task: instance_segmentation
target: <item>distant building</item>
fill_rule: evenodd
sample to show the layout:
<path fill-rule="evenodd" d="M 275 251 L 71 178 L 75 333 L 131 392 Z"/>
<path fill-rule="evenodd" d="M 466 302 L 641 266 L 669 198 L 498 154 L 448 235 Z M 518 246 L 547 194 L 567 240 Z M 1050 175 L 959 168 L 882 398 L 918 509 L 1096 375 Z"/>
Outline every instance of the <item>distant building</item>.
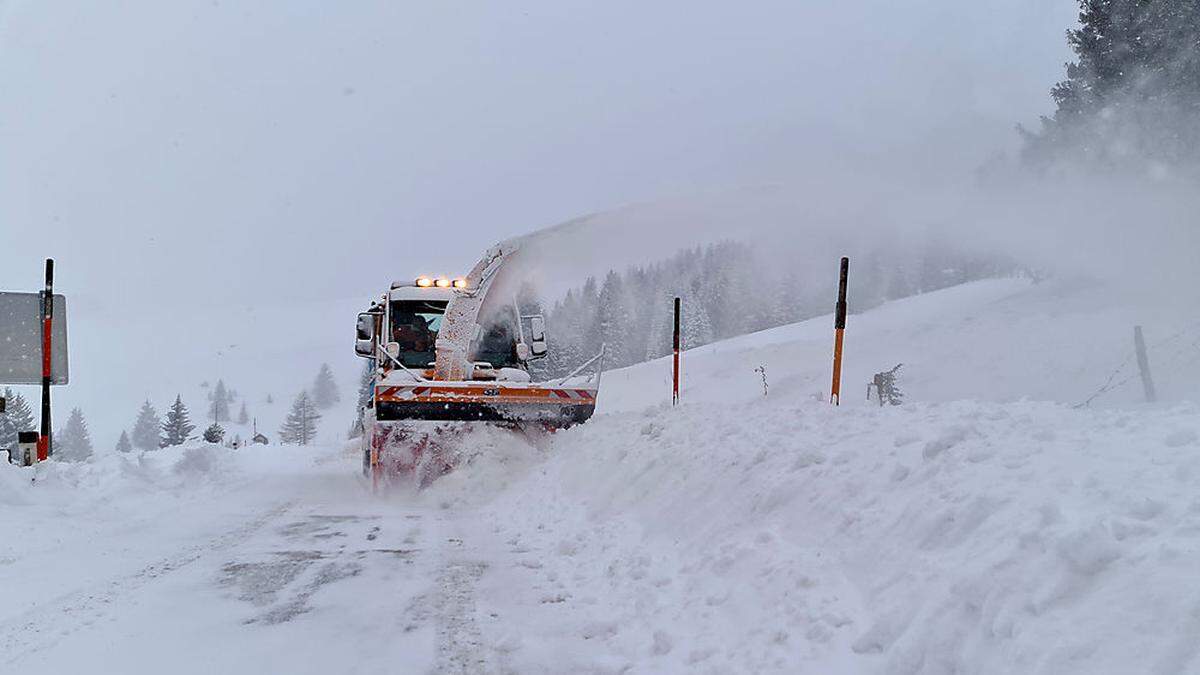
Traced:
<path fill-rule="evenodd" d="M 254 444 L 258 444 L 265 445 L 269 444 L 269 440 L 264 434 L 260 433 L 255 433 L 251 441 Z"/>

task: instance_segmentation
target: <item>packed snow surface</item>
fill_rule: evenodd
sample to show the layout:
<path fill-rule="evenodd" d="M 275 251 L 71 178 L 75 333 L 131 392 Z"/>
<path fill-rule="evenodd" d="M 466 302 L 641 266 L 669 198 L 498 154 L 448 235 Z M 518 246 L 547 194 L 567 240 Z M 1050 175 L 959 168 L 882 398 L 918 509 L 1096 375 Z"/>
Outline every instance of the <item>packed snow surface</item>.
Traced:
<path fill-rule="evenodd" d="M 1089 287 L 997 280 L 897 302 L 850 319 L 843 406 L 828 406 L 829 321 L 804 322 L 687 352 L 683 404 L 671 408 L 663 360 L 604 375 L 601 412 L 590 422 L 534 445 L 498 430 L 470 435 L 472 461 L 421 492 L 402 485 L 375 495 L 357 474 L 359 458 L 339 445 L 228 450 L 200 444 L 139 455 L 101 455 L 78 465 L 46 464 L 31 470 L 0 465 L 0 672 L 347 673 L 408 672 L 1200 673 L 1200 408 L 1186 401 L 1189 362 L 1168 336 L 1187 332 L 1164 315 L 1116 308 Z M 1125 362 L 1133 320 L 1165 339 L 1160 388 L 1175 402 L 1139 405 L 1140 382 L 1124 380 L 1087 407 L 1075 408 Z M 868 375 L 899 363 L 906 404 L 883 408 L 863 401 Z"/>

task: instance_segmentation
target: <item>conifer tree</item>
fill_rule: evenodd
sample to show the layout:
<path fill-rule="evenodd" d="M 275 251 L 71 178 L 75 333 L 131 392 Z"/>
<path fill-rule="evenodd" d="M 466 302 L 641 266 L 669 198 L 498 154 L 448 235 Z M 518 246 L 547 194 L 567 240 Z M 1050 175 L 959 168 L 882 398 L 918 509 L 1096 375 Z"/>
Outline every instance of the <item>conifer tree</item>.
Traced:
<path fill-rule="evenodd" d="M 15 450 L 18 438 L 18 433 L 15 426 L 6 414 L 0 413 L 0 451 L 5 450 Z"/>
<path fill-rule="evenodd" d="M 241 405 L 237 420 L 238 425 L 245 425 L 250 423 L 250 419 L 245 401 L 243 401 Z"/>
<path fill-rule="evenodd" d="M 7 401 L 5 414 L 14 427 L 16 431 L 31 431 L 37 429 L 32 408 L 25 397 L 9 388 L 5 388 L 4 397 Z"/>
<path fill-rule="evenodd" d="M 121 434 L 115 447 L 115 450 L 120 453 L 130 453 L 134 449 L 127 431 L 122 430 Z"/>
<path fill-rule="evenodd" d="M 624 288 L 620 276 L 614 271 L 609 271 L 605 278 L 598 297 L 598 303 L 594 327 L 591 332 L 597 336 L 599 343 L 605 345 L 606 352 L 605 361 L 613 367 L 622 367 L 630 363 L 626 342 L 625 343 L 628 313 L 625 303 Z"/>
<path fill-rule="evenodd" d="M 599 308 L 599 287 L 594 277 L 588 277 L 580 291 L 578 303 L 578 313 L 575 320 L 578 326 L 580 338 L 579 349 L 583 359 L 590 358 L 599 351 L 602 339 L 595 329 L 597 325 L 597 315 Z"/>
<path fill-rule="evenodd" d="M 137 416 L 132 432 L 131 442 L 136 449 L 144 451 L 156 450 L 163 446 L 161 435 L 162 423 L 155 409 L 149 401 L 145 401 Z"/>
<path fill-rule="evenodd" d="M 568 374 L 588 357 L 583 356 L 579 300 L 575 289 L 570 289 L 562 300 L 557 301 L 547 318 L 550 350 L 548 360 L 549 368 L 553 376 L 564 376 Z"/>
<path fill-rule="evenodd" d="M 84 461 L 93 454 L 93 446 L 87 426 L 80 409 L 75 407 L 71 412 L 64 428 L 55 436 L 53 444 L 55 456 L 59 459 L 65 461 Z"/>
<path fill-rule="evenodd" d="M 376 365 L 374 359 L 366 359 L 363 369 L 360 375 L 359 389 L 356 403 L 358 409 L 365 408 L 371 400 L 373 393 L 373 389 Z"/>
<path fill-rule="evenodd" d="M 674 295 L 661 293 L 649 304 L 651 320 L 644 358 L 649 361 L 671 353 L 673 336 Z"/>
<path fill-rule="evenodd" d="M 712 342 L 714 338 L 713 328 L 707 311 L 703 304 L 684 298 L 683 303 L 681 321 L 681 335 L 685 349 L 689 349 L 701 346 Z"/>
<path fill-rule="evenodd" d="M 165 421 L 162 425 L 163 436 L 162 441 L 162 447 L 168 447 L 180 445 L 187 441 L 191 433 L 195 430 L 195 426 L 190 423 L 189 413 L 185 405 L 181 402 L 181 398 L 178 394 L 176 400 L 168 411 Z"/>
<path fill-rule="evenodd" d="M 223 421 L 228 421 L 230 417 L 229 404 L 232 398 L 223 380 L 219 380 L 209 396 L 210 403 L 209 412 L 211 418 L 215 423 L 219 424 Z"/>
<path fill-rule="evenodd" d="M 307 392 L 303 391 L 296 398 L 286 419 L 280 430 L 280 439 L 282 443 L 292 443 L 302 445 L 306 445 L 314 439 L 316 430 L 316 424 L 321 416 L 316 407 L 311 400 Z"/>
<path fill-rule="evenodd" d="M 1026 132 L 1025 158 L 1038 166 L 1062 159 L 1081 159 L 1092 165 L 1114 165 L 1146 160 L 1173 165 L 1200 163 L 1200 118 L 1195 112 L 1200 105 L 1200 3 L 1135 0 L 1080 0 L 1079 27 L 1068 31 L 1068 42 L 1077 59 L 1067 66 L 1067 77 L 1050 91 L 1057 108 L 1052 117 L 1043 118 L 1040 133 Z"/>
<path fill-rule="evenodd" d="M 331 370 L 327 363 L 323 363 L 320 368 L 315 378 L 312 390 L 312 401 L 319 409 L 330 409 L 340 401 L 340 394 Z"/>
<path fill-rule="evenodd" d="M 224 437 L 225 431 L 223 427 L 215 422 L 208 427 L 207 427 L 203 433 L 203 438 L 205 442 L 216 444 L 221 443 Z"/>
<path fill-rule="evenodd" d="M 6 400 L 6 411 L 0 415 L 0 449 L 15 449 L 18 438 L 18 432 L 36 430 L 31 407 L 22 395 L 14 392 L 11 388 L 5 388 L 3 396 Z"/>

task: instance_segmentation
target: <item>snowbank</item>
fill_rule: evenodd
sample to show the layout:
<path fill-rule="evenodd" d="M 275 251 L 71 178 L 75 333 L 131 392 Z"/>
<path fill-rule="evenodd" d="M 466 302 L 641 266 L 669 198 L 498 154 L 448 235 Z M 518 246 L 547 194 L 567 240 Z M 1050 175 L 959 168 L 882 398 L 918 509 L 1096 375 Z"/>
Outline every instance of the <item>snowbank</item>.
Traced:
<path fill-rule="evenodd" d="M 1200 475 L 1200 410 L 1193 406 L 1141 412 L 1072 410 L 1056 404 L 959 402 L 887 408 L 827 405 L 771 398 L 727 407 L 704 403 L 609 415 L 557 441 L 552 457 L 501 490 L 479 515 L 506 543 L 530 555 L 488 579 L 486 602 L 521 614 L 520 629 L 509 622 L 492 622 L 491 644 L 518 672 L 548 672 L 547 662 L 585 671 L 600 664 L 646 672 L 681 672 L 697 668 L 720 672 L 864 672 L 913 673 L 990 672 L 1102 673 L 1181 672 L 1196 667 L 1199 596 L 1192 589 L 1200 555 L 1200 500 L 1194 490 Z M 433 491 L 454 491 L 449 480 Z M 571 653 L 575 661 L 552 660 Z"/>
<path fill-rule="evenodd" d="M 1122 351 L 1129 313 L 1097 302 L 1092 290 L 1006 281 L 981 283 L 904 301 L 852 318 L 845 406 L 833 408 L 812 395 L 827 386 L 828 321 L 805 322 L 688 352 L 684 404 L 675 410 L 664 404 L 668 374 L 660 361 L 606 374 L 601 396 L 604 410 L 591 423 L 556 437 L 547 460 L 470 466 L 429 492 L 449 504 L 481 500 L 479 533 L 503 541 L 514 561 L 485 575 L 480 605 L 502 610 L 484 625 L 494 660 L 517 672 L 587 671 L 606 672 L 871 672 L 904 673 L 1005 672 L 1083 673 L 1184 672 L 1200 668 L 1194 636 L 1200 621 L 1200 596 L 1192 590 L 1200 558 L 1200 409 L 1193 405 L 1080 410 L 1056 401 L 1007 400 L 1032 390 L 1069 400 L 1098 383 L 1092 376 Z M 896 408 L 868 405 L 855 395 L 869 372 L 905 360 L 910 403 Z M 773 379 L 765 396 L 753 368 L 762 362 Z M 971 390 L 993 401 L 944 399 Z M 1095 337 L 1088 345 L 1071 341 L 1081 330 Z M 1136 382 L 1116 397 L 1137 395 Z M 1100 328 L 1116 324 L 1110 340 Z"/>

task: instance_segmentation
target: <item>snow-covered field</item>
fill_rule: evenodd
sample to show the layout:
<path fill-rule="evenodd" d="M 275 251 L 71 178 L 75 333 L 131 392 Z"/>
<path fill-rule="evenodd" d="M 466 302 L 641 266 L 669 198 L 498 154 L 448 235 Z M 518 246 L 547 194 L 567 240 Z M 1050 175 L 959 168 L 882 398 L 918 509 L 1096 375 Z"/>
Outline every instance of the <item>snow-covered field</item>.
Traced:
<path fill-rule="evenodd" d="M 339 447 L 225 449 L 195 446 L 130 457 L 101 454 L 87 464 L 0 470 L 0 673 L 413 672 L 1200 673 L 1200 492 L 1200 407 L 1179 401 L 1196 396 L 1187 320 L 1112 300 L 1102 288 L 995 280 L 892 303 L 850 320 L 843 406 L 826 405 L 830 321 L 822 318 L 688 351 L 683 405 L 669 407 L 665 361 L 605 374 L 598 417 L 536 449 L 500 433 L 478 435 L 475 460 L 421 493 L 403 488 L 373 496 L 357 475 L 358 458 Z M 1087 408 L 1073 409 L 1126 360 L 1134 321 L 1146 324 L 1166 404 L 1144 405 L 1128 364 L 1113 381 L 1123 383 Z M 862 401 L 869 374 L 900 363 L 907 404 L 882 409 Z"/>

